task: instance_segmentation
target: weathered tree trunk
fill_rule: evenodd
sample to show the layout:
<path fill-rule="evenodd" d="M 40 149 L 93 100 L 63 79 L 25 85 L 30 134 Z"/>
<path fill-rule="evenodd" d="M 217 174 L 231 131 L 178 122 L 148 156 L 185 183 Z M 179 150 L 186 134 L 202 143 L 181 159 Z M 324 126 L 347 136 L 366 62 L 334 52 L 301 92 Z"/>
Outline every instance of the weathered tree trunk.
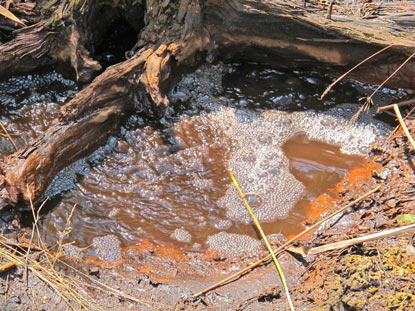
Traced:
<path fill-rule="evenodd" d="M 237 59 L 255 61 L 277 66 L 293 66 L 322 64 L 344 68 L 354 65 L 395 40 L 395 33 L 387 29 L 389 23 L 379 19 L 352 18 L 347 15 L 338 16 L 336 7 L 330 21 L 325 17 L 327 8 L 317 1 L 299 1 L 199 0 L 163 1 L 159 0 L 135 1 L 131 0 L 109 1 L 41 1 L 38 6 L 41 18 L 38 23 L 15 32 L 15 39 L 0 47 L 0 76 L 4 76 L 29 71 L 45 65 L 70 64 L 77 80 L 85 82 L 92 80 L 101 70 L 99 63 L 91 58 L 94 47 L 103 37 L 113 21 L 120 16 L 141 32 L 128 60 L 110 67 L 100 74 L 71 101 L 62 107 L 59 118 L 43 136 L 28 146 L 5 159 L 1 167 L 1 207 L 29 201 L 28 187 L 34 200 L 39 199 L 55 175 L 65 166 L 89 154 L 105 141 L 106 135 L 120 125 L 125 114 L 139 112 L 152 117 L 160 117 L 169 103 L 166 94 L 173 81 L 174 71 L 181 66 L 193 66 L 204 61 L 213 62 L 219 58 L 225 60 Z M 369 82 L 379 82 L 405 58 L 414 42 L 414 38 L 400 39 L 399 44 L 373 59 L 370 66 L 380 61 L 385 68 L 379 75 L 367 75 Z M 412 87 L 412 64 L 388 83 L 392 86 Z"/>

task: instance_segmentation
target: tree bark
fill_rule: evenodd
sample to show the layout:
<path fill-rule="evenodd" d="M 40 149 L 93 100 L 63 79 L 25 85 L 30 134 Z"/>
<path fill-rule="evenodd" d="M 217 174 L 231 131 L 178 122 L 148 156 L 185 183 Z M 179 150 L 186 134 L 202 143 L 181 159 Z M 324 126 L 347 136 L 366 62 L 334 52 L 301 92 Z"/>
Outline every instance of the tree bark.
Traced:
<path fill-rule="evenodd" d="M 356 64 L 395 40 L 399 43 L 369 61 L 369 66 L 377 66 L 377 74 L 359 75 L 370 82 L 379 83 L 405 59 L 415 42 L 412 36 L 402 39 L 402 31 L 399 35 L 389 29 L 389 23 L 380 18 L 353 18 L 347 14 L 339 15 L 340 8 L 334 8 L 330 20 L 326 18 L 328 10 L 318 1 L 302 1 L 196 0 L 181 0 L 179 4 L 168 0 L 149 0 L 145 2 L 129 0 L 111 1 L 62 1 L 40 2 L 41 21 L 15 32 L 15 39 L 0 47 L 0 77 L 30 71 L 42 66 L 62 63 L 70 65 L 77 80 L 85 82 L 92 80 L 101 70 L 101 65 L 90 56 L 96 44 L 101 40 L 113 21 L 120 16 L 141 32 L 136 45 L 128 54 L 130 58 L 107 69 L 99 75 L 72 100 L 61 109 L 59 117 L 43 136 L 28 146 L 5 159 L 1 166 L 0 208 L 21 203 L 27 203 L 29 199 L 28 188 L 34 201 L 40 198 L 56 174 L 65 166 L 87 155 L 104 143 L 108 133 L 118 128 L 125 116 L 131 113 L 141 113 L 153 118 L 159 118 L 169 104 L 167 93 L 180 67 L 221 60 L 246 60 L 269 64 L 273 66 L 303 66 L 328 65 L 344 69 Z M 389 86 L 413 87 L 412 62 L 399 75 L 389 81 Z M 411 28 L 401 27 L 403 32 L 410 33 Z"/>

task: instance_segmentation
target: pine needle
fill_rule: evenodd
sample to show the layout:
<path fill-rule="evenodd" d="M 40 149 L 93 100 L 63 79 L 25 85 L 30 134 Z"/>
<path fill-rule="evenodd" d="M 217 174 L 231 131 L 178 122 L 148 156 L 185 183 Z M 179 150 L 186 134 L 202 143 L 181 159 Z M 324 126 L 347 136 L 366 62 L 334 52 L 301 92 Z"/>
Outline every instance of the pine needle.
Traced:
<path fill-rule="evenodd" d="M 274 252 L 267 239 L 260 225 L 249 204 L 239 186 L 232 172 L 229 172 L 231 178 L 236 188 L 246 207 L 263 239 L 267 247 L 267 248 L 271 255 L 279 274 L 285 290 L 290 307 L 291 311 L 295 311 L 295 309 L 292 302 L 287 284 L 281 267 L 276 257 Z"/>
<path fill-rule="evenodd" d="M 0 15 L 2 15 L 7 18 L 11 20 L 24 27 L 26 27 L 26 25 L 18 18 L 11 12 L 7 9 L 4 7 L 0 5 Z"/>

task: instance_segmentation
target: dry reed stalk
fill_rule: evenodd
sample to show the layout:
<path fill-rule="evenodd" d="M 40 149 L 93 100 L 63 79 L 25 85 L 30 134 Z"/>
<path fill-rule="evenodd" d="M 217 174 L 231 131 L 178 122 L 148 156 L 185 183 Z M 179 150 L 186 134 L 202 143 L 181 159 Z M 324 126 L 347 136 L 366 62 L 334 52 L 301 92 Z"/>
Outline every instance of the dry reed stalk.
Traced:
<path fill-rule="evenodd" d="M 303 255 L 313 255 L 328 251 L 349 247 L 358 244 L 370 241 L 377 240 L 382 238 L 395 236 L 397 235 L 406 233 L 415 230 L 415 224 L 410 225 L 392 229 L 390 229 L 367 235 L 359 237 L 341 241 L 320 246 L 312 248 L 308 247 L 289 248 L 289 251 Z"/>
<path fill-rule="evenodd" d="M 6 8 L 0 5 L 0 15 L 4 16 L 4 17 L 9 19 L 13 21 L 23 27 L 26 27 L 26 25 L 18 18 L 11 12 Z"/>
<path fill-rule="evenodd" d="M 415 56 L 415 52 L 414 52 L 392 73 L 374 90 L 368 98 L 368 99 L 372 100 L 371 99 L 377 91 L 385 85 L 394 75 L 398 72 Z"/>
<path fill-rule="evenodd" d="M 400 123 L 402 128 L 410 143 L 414 149 L 415 151 L 415 142 L 410 133 L 402 117 L 398 106 L 395 104 L 393 107 L 397 117 Z"/>
<path fill-rule="evenodd" d="M 333 83 L 328 86 L 322 94 L 320 98 L 321 99 L 323 99 L 332 88 L 339 82 L 343 79 L 350 73 L 363 64 L 369 60 L 385 51 L 390 48 L 396 45 L 396 42 L 395 44 L 391 44 L 387 46 L 375 53 L 365 59 L 353 67 L 334 81 Z"/>
<path fill-rule="evenodd" d="M 404 101 L 398 103 L 384 106 L 380 107 L 377 109 L 377 113 L 391 109 L 393 109 L 394 105 L 397 105 L 399 107 L 407 106 L 408 105 L 415 104 L 415 99 L 412 99 Z"/>
<path fill-rule="evenodd" d="M 269 252 L 279 273 L 284 289 L 286 293 L 288 302 L 291 310 L 295 311 L 289 291 L 288 286 L 285 279 L 283 271 L 273 251 L 271 246 L 268 241 L 264 232 L 263 231 L 261 226 L 257 219 L 244 195 L 239 186 L 237 182 L 235 177 L 232 172 L 229 172 L 231 178 L 233 182 L 249 213 L 254 222 L 254 223 L 266 245 Z"/>
<path fill-rule="evenodd" d="M 5 133 L 5 134 L 13 145 L 15 149 L 15 151 L 18 151 L 18 149 L 13 139 L 9 133 L 8 132 L 6 128 L 2 123 L 0 120 L 0 126 L 3 130 Z"/>

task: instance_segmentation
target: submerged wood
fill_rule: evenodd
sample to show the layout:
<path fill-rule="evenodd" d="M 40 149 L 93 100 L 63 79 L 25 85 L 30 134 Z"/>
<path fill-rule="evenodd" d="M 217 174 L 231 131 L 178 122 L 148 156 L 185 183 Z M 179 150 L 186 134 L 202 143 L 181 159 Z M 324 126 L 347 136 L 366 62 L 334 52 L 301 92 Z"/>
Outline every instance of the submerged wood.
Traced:
<path fill-rule="evenodd" d="M 1 177 L 0 206 L 12 205 L 29 202 L 26 192 L 27 184 L 33 192 L 34 200 L 39 199 L 55 175 L 65 166 L 87 155 L 104 143 L 107 135 L 121 124 L 125 115 L 132 113 L 140 113 L 158 119 L 169 104 L 166 94 L 174 82 L 174 71 L 184 66 L 194 66 L 203 62 L 242 60 L 254 61 L 275 66 L 304 66 L 329 65 L 343 70 L 352 66 L 391 43 L 395 45 L 370 61 L 367 66 L 376 66 L 367 73 L 363 70 L 353 72 L 356 78 L 380 84 L 388 74 L 398 67 L 414 45 L 412 22 L 415 10 L 413 5 L 398 6 L 399 0 L 385 3 L 375 1 L 369 6 L 363 1 L 353 1 L 358 7 L 352 7 L 349 1 L 335 1 L 330 19 L 326 19 L 328 7 L 317 1 L 310 1 L 188 0 L 181 0 L 179 4 L 173 1 L 140 1 L 128 0 L 119 2 L 91 1 L 39 1 L 38 7 L 42 20 L 28 27 L 16 31 L 14 39 L 0 46 L 0 76 L 4 77 L 33 70 L 46 65 L 69 64 L 77 80 L 90 81 L 101 71 L 100 64 L 92 58 L 94 46 L 101 40 L 116 18 L 122 18 L 141 33 L 134 48 L 128 53 L 130 59 L 110 67 L 99 75 L 72 100 L 61 109 L 58 120 L 37 140 L 5 159 L 1 167 Z M 413 87 L 414 64 L 410 63 L 396 76 L 388 82 L 390 86 Z"/>

